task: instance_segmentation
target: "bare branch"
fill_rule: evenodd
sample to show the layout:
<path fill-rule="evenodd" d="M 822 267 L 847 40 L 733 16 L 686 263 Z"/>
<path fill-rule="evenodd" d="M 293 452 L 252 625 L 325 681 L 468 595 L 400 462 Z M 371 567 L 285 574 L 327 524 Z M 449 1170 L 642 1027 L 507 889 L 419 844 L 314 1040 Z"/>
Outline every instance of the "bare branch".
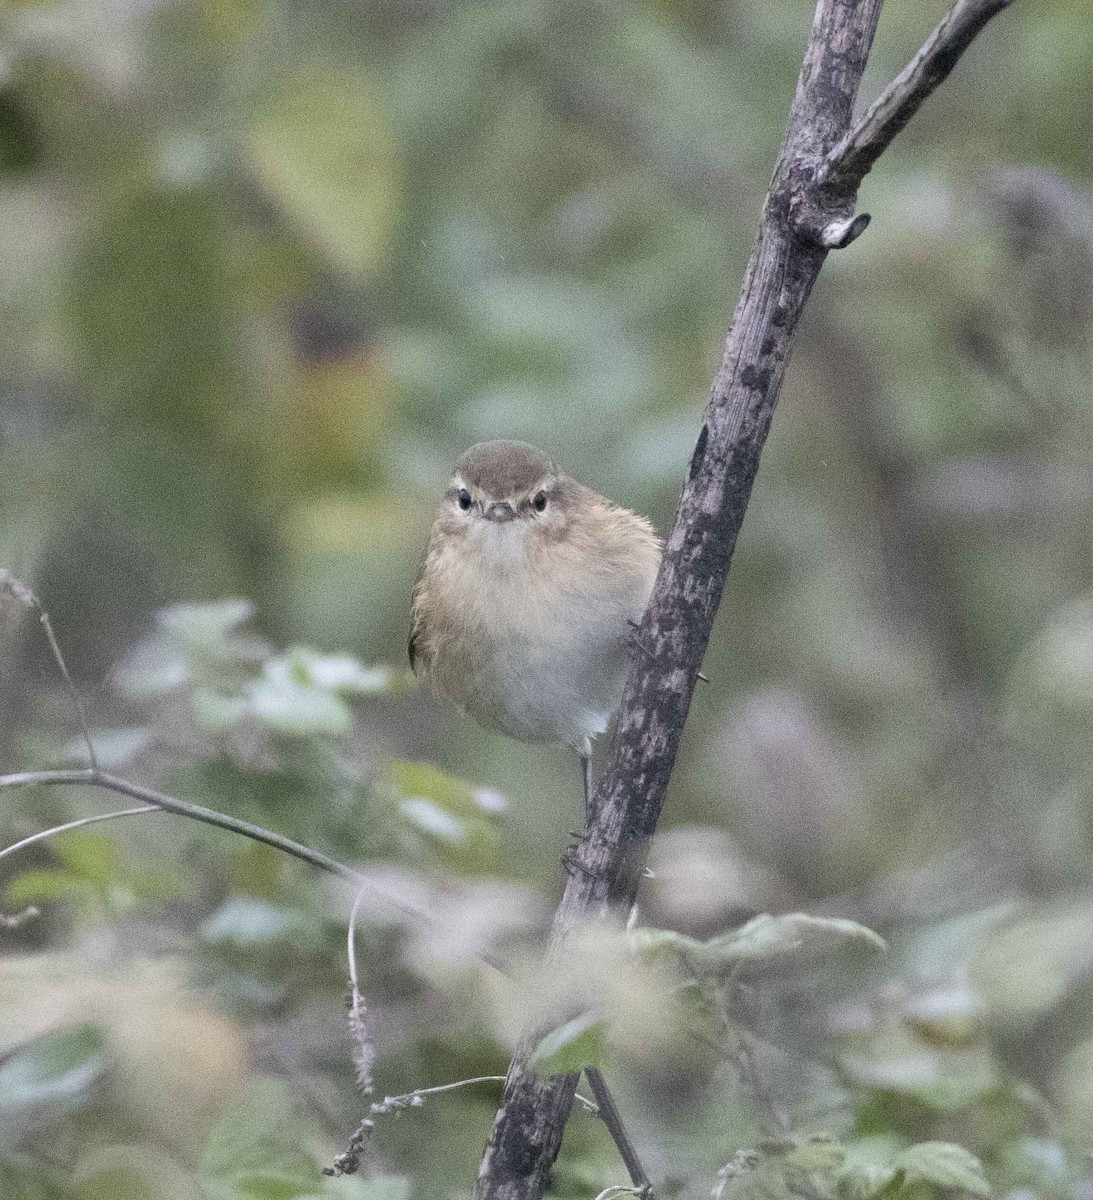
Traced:
<path fill-rule="evenodd" d="M 165 811 L 226 830 L 265 844 L 334 876 L 352 883 L 405 913 L 432 925 L 438 919 L 433 914 L 409 902 L 402 896 L 330 857 L 286 837 L 218 811 L 178 799 L 166 794 L 95 769 L 34 771 L 0 776 L 0 791 L 23 786 L 90 786 L 113 792 Z M 123 814 L 111 813 L 95 819 L 103 819 Z M 484 960 L 497 967 L 488 957 Z"/>
<path fill-rule="evenodd" d="M 627 912 L 634 901 L 667 788 L 695 686 L 782 383 L 796 327 L 829 250 L 849 243 L 866 225 L 853 217 L 854 191 L 842 176 L 839 187 L 818 178 L 823 164 L 847 138 L 857 94 L 883 0 L 818 0 L 793 104 L 751 258 L 685 480 L 675 522 L 639 636 L 649 652 L 634 657 L 610 752 L 587 818 L 553 928 L 551 955 L 562 956 L 571 930 L 605 912 Z M 573 1100 L 578 1074 L 543 1079 L 527 1068 L 528 1057 L 546 1030 L 527 1028 L 509 1070 L 504 1096 L 480 1168 L 475 1200 L 541 1200 Z M 986 20 L 984 0 L 960 0 L 954 31 L 935 41 L 918 70 L 929 83 L 906 85 L 916 97 L 902 112 L 904 121 L 947 69 Z M 882 150 L 900 126 L 891 119 L 866 125 Z"/>
<path fill-rule="evenodd" d="M 32 589 L 5 569 L 0 569 L 0 595 L 10 595 L 22 606 L 36 612 L 44 632 L 53 657 L 64 682 L 86 748 L 89 765 L 94 770 L 99 766 L 82 700 L 69 671 L 53 629 L 49 615 Z"/>
<path fill-rule="evenodd" d="M 908 122 L 928 96 L 944 81 L 973 40 L 991 18 L 1009 6 L 1012 0 L 959 0 L 952 9 L 944 16 L 916 55 L 827 156 L 821 175 L 822 180 L 839 192 L 853 194 L 878 158 Z"/>
<path fill-rule="evenodd" d="M 225 829 L 268 845 L 338 877 L 359 884 L 348 923 L 347 951 L 351 988 L 349 1020 L 358 1079 L 366 1096 L 372 1093 L 371 1065 L 374 1054 L 370 1017 L 360 988 L 355 949 L 356 918 L 366 890 L 427 924 L 435 922 L 437 918 L 319 852 L 257 826 L 201 806 L 192 804 L 103 772 L 98 764 L 82 700 L 72 680 L 47 612 L 31 589 L 6 570 L 0 567 L 0 600 L 9 595 L 19 606 L 37 611 L 56 664 L 65 682 L 86 744 L 90 766 L 80 771 L 32 771 L 0 776 L 0 791 L 26 786 L 94 786 L 148 802 L 135 808 L 86 817 L 37 833 L 1 851 L 0 858 L 61 832 L 104 820 L 146 812 L 165 811 Z M 591 1068 L 587 1074 L 600 1105 L 579 1096 L 580 1102 L 603 1118 L 636 1185 L 646 1178 L 601 1073 Z M 339 1173 L 357 1170 L 372 1122 L 366 1118 L 354 1135 L 347 1152 L 334 1163 Z M 21 915 L 3 918 L 3 926 L 9 929 L 38 914 L 36 909 L 28 909 Z M 504 967 L 488 952 L 480 956 L 486 964 L 503 973 Z"/>
<path fill-rule="evenodd" d="M 585 1073 L 597 1104 L 599 1116 L 608 1128 L 636 1190 L 632 1194 L 643 1195 L 651 1192 L 651 1182 L 626 1131 L 621 1115 L 598 1068 L 586 1067 Z"/>
<path fill-rule="evenodd" d="M 55 835 L 92 824 L 117 818 L 162 810 L 151 804 L 137 807 L 84 817 L 36 833 L 0 850 L 0 860 L 38 842 L 51 838 Z"/>

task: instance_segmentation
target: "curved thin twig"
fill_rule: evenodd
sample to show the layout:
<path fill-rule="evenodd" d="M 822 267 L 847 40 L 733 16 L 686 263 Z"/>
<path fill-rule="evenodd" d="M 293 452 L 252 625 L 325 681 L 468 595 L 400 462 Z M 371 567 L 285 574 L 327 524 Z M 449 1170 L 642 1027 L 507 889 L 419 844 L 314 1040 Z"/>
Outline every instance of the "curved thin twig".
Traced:
<path fill-rule="evenodd" d="M 371 1094 L 371 1037 L 367 1011 L 359 986 L 355 952 L 355 921 L 366 890 L 403 912 L 429 925 L 439 918 L 326 855 L 263 828 L 200 805 L 193 804 L 104 772 L 99 766 L 84 709 L 46 610 L 32 590 L 5 569 L 0 568 L 0 598 L 10 594 L 22 606 L 37 612 L 54 659 L 63 678 L 83 734 L 90 766 L 83 770 L 55 770 L 23 772 L 0 776 L 0 791 L 27 786 L 93 786 L 146 802 L 137 808 L 92 816 L 35 834 L 0 853 L 0 857 L 67 829 L 117 817 L 160 810 L 222 828 L 272 847 L 358 886 L 347 930 L 347 952 L 352 991 L 350 1021 L 354 1042 L 354 1060 L 365 1095 Z M 586 1072 L 599 1105 L 577 1094 L 578 1101 L 603 1119 L 635 1184 L 647 1184 L 647 1177 L 600 1071 L 590 1067 Z M 368 1118 L 358 1129 L 341 1164 L 360 1160 Z M 505 973 L 504 965 L 486 951 L 478 956 L 493 969 Z M 7 928 L 25 918 L 7 918 Z"/>
<path fill-rule="evenodd" d="M 248 822 L 129 781 L 95 768 L 81 770 L 49 770 L 25 772 L 0 776 L 0 791 L 27 786 L 86 786 L 98 788 L 141 801 L 146 805 L 235 833 L 267 845 L 369 892 L 406 914 L 430 924 L 439 920 L 435 915 L 364 875 L 322 853 L 293 840 Z M 121 814 L 104 814 L 101 819 Z"/>
<path fill-rule="evenodd" d="M 95 823 L 111 820 L 116 818 L 146 813 L 164 811 L 153 805 L 142 805 L 142 806 L 84 817 L 38 832 L 0 850 L 0 860 L 32 845 L 62 833 Z"/>

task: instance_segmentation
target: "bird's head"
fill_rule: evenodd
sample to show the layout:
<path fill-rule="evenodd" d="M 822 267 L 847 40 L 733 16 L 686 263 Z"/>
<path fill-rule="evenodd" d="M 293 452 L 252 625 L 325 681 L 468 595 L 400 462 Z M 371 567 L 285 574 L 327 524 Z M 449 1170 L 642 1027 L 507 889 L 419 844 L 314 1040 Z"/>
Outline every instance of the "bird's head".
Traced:
<path fill-rule="evenodd" d="M 456 464 L 445 495 L 444 507 L 445 525 L 452 532 L 483 538 L 495 545 L 526 545 L 529 540 L 548 540 L 564 529 L 584 489 L 560 472 L 548 455 L 530 444 L 517 441 L 497 440 L 476 444 L 464 453 Z"/>

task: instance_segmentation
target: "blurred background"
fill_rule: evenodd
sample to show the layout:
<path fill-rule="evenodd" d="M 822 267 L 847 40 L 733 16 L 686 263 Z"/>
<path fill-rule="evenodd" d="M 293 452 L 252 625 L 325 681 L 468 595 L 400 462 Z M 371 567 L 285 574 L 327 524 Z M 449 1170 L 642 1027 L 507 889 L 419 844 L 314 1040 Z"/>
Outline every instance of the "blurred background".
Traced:
<path fill-rule="evenodd" d="M 484 950 L 530 964 L 563 880 L 559 857 L 581 809 L 573 756 L 494 737 L 417 692 L 404 663 L 410 592 L 449 465 L 474 440 L 509 435 L 544 445 L 579 478 L 667 529 L 780 140 L 812 12 L 807 0 L 647 0 L 630 4 L 467 0 L 7 0 L 0 24 L 0 563 L 40 594 L 86 701 L 102 760 L 119 772 L 272 828 L 383 878 L 385 889 L 439 914 L 433 926 L 364 897 L 357 947 L 362 988 L 374 1012 L 377 1096 L 502 1072 L 528 1002 L 479 961 Z M 1093 208 L 1093 23 L 1080 0 L 1041 0 L 999 16 L 866 181 L 858 208 L 874 215 L 867 236 L 829 259 L 801 328 L 655 847 L 642 922 L 669 931 L 636 955 L 594 945 L 581 971 L 546 988 L 599 1005 L 603 1021 L 551 1052 L 602 1061 L 663 1196 L 934 1196 L 962 1189 L 1018 1198 L 1093 1198 Z M 320 1179 L 368 1108 L 355 1084 L 345 1015 L 347 890 L 258 844 L 159 814 L 59 835 L 0 863 L 0 912 L 40 911 L 0 934 L 0 1194 L 9 1200 L 466 1199 L 500 1088 L 480 1084 L 382 1118 L 360 1176 Z M 0 771 L 81 763 L 79 732 L 37 621 L 9 598 L 0 607 Z M 587 1198 L 626 1179 L 599 1122 L 574 1113 L 550 1195 Z M 3 794 L 1 844 L 115 805 L 106 794 L 40 789 Z M 913 53 L 945 6 L 889 2 L 862 93 L 869 100 Z M 862 922 L 889 940 L 886 955 L 839 925 L 771 926 L 746 955 L 731 931 L 756 914 L 801 911 Z"/>

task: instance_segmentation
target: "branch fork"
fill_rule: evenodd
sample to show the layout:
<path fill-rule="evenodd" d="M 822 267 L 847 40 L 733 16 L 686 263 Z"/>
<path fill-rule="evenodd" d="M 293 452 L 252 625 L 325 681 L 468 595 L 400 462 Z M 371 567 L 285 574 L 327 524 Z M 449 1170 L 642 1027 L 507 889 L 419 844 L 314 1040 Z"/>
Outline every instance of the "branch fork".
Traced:
<path fill-rule="evenodd" d="M 656 584 L 639 634 L 647 652 L 634 656 L 607 762 L 591 804 L 554 924 L 550 954 L 561 955 L 571 930 L 600 914 L 631 909 L 674 765 L 675 756 L 779 394 L 796 326 L 829 251 L 850 245 L 868 226 L 868 214 L 855 214 L 858 187 L 877 158 L 950 71 L 977 34 L 1010 0 L 958 0 L 907 66 L 856 122 L 853 110 L 884 0 L 818 0 L 793 104 L 742 289 L 711 390 Z M 576 1087 L 577 1075 L 541 1079 L 528 1069 L 528 1058 L 543 1031 L 528 1030 L 510 1067 L 502 1102 L 480 1167 L 475 1200 L 540 1200 L 546 1188 Z"/>

